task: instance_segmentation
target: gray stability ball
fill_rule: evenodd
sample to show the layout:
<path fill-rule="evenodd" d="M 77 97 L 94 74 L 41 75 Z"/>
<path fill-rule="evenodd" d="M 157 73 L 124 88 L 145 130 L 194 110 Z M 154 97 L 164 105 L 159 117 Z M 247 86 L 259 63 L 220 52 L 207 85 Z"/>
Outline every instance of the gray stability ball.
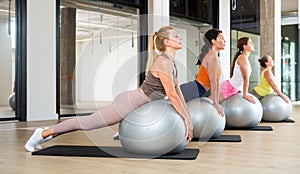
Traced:
<path fill-rule="evenodd" d="M 15 92 L 13 92 L 9 97 L 8 102 L 9 100 L 9 104 L 13 111 L 14 109 L 15 111 Z"/>
<path fill-rule="evenodd" d="M 190 101 L 187 104 L 188 109 L 190 114 L 192 118 L 193 126 L 193 137 L 195 138 L 199 138 L 200 141 L 206 141 L 210 139 L 211 138 L 215 138 L 219 137 L 224 130 L 225 126 L 225 118 L 220 115 L 219 115 L 216 109 L 213 105 L 211 100 L 205 97 L 201 97 L 203 98 L 197 98 Z"/>
<path fill-rule="evenodd" d="M 255 101 L 255 105 L 244 98 L 242 93 L 238 93 L 226 100 L 220 104 L 224 107 L 224 111 L 226 116 L 226 127 L 240 127 L 249 128 L 256 127 L 260 122 L 261 121 L 263 112 L 261 103 L 260 102 L 256 97 L 250 94 L 254 99 Z"/>
<path fill-rule="evenodd" d="M 287 103 L 283 100 L 280 96 L 271 94 L 272 95 L 265 96 L 261 101 L 263 109 L 263 117 L 262 119 L 266 121 L 280 121 L 287 120 L 290 116 L 292 112 L 292 106 L 291 102 Z"/>
<path fill-rule="evenodd" d="M 165 154 L 178 153 L 184 150 L 188 142 L 186 136 L 186 128 L 185 123 L 182 118 L 175 110 L 172 105 L 168 103 L 168 100 L 163 99 L 159 100 L 155 100 L 145 104 L 139 107 L 123 119 L 119 125 L 119 138 L 122 145 L 128 152 L 145 155 L 155 155 L 159 156 Z"/>

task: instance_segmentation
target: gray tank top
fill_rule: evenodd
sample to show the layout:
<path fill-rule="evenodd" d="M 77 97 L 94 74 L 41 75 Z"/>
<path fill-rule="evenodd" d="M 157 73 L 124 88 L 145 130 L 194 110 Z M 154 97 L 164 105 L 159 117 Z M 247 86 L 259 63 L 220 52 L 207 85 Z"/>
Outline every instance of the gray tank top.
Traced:
<path fill-rule="evenodd" d="M 159 78 L 156 77 L 154 77 L 150 70 L 146 78 L 141 86 L 140 86 L 143 91 L 145 94 L 147 96 L 152 100 L 165 98 L 166 94 L 165 90 Z M 170 61 L 173 71 L 172 69 L 172 73 L 173 77 L 174 85 L 177 85 L 177 69 L 175 64 Z M 169 59 L 167 55 L 163 53 L 161 55 Z"/>

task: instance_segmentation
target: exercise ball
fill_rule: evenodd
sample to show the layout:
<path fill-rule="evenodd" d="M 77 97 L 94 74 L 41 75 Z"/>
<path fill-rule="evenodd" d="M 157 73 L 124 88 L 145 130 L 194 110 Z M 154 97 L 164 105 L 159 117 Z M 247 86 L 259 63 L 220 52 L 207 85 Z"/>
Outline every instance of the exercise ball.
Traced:
<path fill-rule="evenodd" d="M 225 116 L 223 117 L 219 114 L 218 113 L 216 109 L 213 105 L 211 100 L 205 97 L 201 97 L 203 98 L 197 98 L 190 101 L 187 104 L 188 109 L 190 114 L 192 118 L 193 126 L 193 137 L 195 138 L 199 138 L 200 141 L 206 141 L 210 139 L 211 138 L 215 138 L 219 137 L 224 130 L 225 126 Z"/>
<path fill-rule="evenodd" d="M 256 127 L 260 122 L 261 121 L 263 112 L 261 103 L 260 102 L 256 97 L 250 94 L 254 99 L 255 100 L 255 104 L 252 103 L 244 98 L 242 93 L 238 93 L 226 100 L 220 104 L 224 107 L 224 111 L 226 116 L 226 127 L 243 127 L 247 128 Z"/>
<path fill-rule="evenodd" d="M 15 92 L 13 92 L 9 97 L 8 102 L 9 100 L 9 104 L 13 111 L 14 109 L 15 111 Z"/>
<path fill-rule="evenodd" d="M 280 96 L 271 94 L 266 96 L 262 99 L 261 98 L 261 102 L 263 109 L 263 117 L 262 119 L 266 121 L 280 121 L 287 120 L 290 116 L 292 112 L 292 106 L 291 102 L 287 103 L 283 100 Z"/>
<path fill-rule="evenodd" d="M 132 153 L 147 155 L 156 155 L 158 156 L 169 153 L 178 153 L 185 149 L 188 142 L 186 136 L 186 128 L 185 123 L 182 118 L 175 110 L 172 105 L 168 103 L 168 100 L 162 99 L 160 100 L 155 100 L 145 104 L 139 107 L 123 119 L 119 125 L 119 138 L 121 143 L 125 150 Z"/>

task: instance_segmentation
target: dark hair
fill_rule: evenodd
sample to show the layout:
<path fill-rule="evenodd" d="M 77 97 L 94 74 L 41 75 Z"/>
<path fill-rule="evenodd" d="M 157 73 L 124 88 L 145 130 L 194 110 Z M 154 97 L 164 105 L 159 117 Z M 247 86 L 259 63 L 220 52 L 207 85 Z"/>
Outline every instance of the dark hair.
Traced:
<path fill-rule="evenodd" d="M 249 37 L 243 37 L 239 39 L 237 43 L 237 46 L 238 50 L 235 55 L 233 59 L 232 64 L 230 70 L 230 77 L 234 76 L 233 75 L 234 67 L 235 67 L 235 63 L 237 59 L 239 56 L 240 55 L 243 53 L 243 46 L 248 44 Z"/>
<path fill-rule="evenodd" d="M 218 29 L 214 28 L 209 30 L 205 33 L 204 38 L 204 44 L 201 49 L 201 53 L 200 54 L 197 58 L 198 59 L 196 65 L 201 65 L 201 63 L 204 57 L 208 52 L 209 50 L 212 46 L 212 40 L 217 38 L 220 33 L 222 33 L 222 31 Z"/>
<path fill-rule="evenodd" d="M 266 68 L 266 64 L 265 63 L 269 61 L 269 56 L 270 58 L 272 57 L 268 55 L 264 55 L 261 59 L 258 59 L 258 63 L 259 62 L 261 67 Z"/>

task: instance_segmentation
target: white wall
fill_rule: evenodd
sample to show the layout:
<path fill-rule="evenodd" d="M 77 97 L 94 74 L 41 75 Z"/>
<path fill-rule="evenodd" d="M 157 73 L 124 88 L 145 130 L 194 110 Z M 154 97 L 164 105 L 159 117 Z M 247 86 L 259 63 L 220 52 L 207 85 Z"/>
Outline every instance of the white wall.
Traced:
<path fill-rule="evenodd" d="M 151 0 L 149 1 L 148 2 L 148 32 L 150 36 L 154 31 L 160 30 L 158 29 L 163 26 L 169 25 L 170 22 L 169 17 L 169 11 L 170 7 L 169 5 L 169 1 L 163 0 Z"/>
<path fill-rule="evenodd" d="M 111 101 L 121 92 L 129 90 L 137 89 L 138 86 L 137 81 L 138 74 L 137 67 L 137 39 L 134 37 L 134 48 L 132 45 L 131 35 L 130 34 L 125 38 L 103 39 L 102 44 L 99 44 L 99 40 L 92 40 L 85 42 L 77 42 L 77 46 L 76 77 L 76 101 Z"/>
<path fill-rule="evenodd" d="M 231 50 L 230 43 L 231 34 L 230 29 L 230 12 L 231 8 L 230 3 L 231 0 L 219 0 L 219 29 L 223 31 L 222 32 L 225 38 L 226 42 L 226 46 L 224 50 L 220 52 L 220 58 L 222 69 L 222 74 L 221 78 L 220 83 L 225 80 L 228 79 L 229 79 L 230 71 L 230 58 L 231 60 L 230 53 Z"/>
<path fill-rule="evenodd" d="M 12 84 L 12 54 L 11 39 L 9 35 L 8 34 L 8 27 L 7 20 L 1 20 L 0 18 L 0 51 L 0 100 L 0 106 L 8 106 L 8 98 L 12 92 L 13 89 Z"/>
<path fill-rule="evenodd" d="M 281 34 L 277 34 L 280 33 L 281 33 L 281 0 L 274 0 L 274 33 L 273 38 L 274 36 L 274 52 L 275 66 L 274 71 L 276 78 L 276 84 L 281 84 Z M 281 89 L 281 85 L 278 85 L 279 89 Z"/>
<path fill-rule="evenodd" d="M 55 77 L 56 71 L 55 72 L 56 46 L 56 32 L 55 18 L 56 14 L 55 9 L 55 1 L 51 0 L 27 0 L 27 121 L 40 120 L 57 119 L 56 110 L 56 81 Z"/>

